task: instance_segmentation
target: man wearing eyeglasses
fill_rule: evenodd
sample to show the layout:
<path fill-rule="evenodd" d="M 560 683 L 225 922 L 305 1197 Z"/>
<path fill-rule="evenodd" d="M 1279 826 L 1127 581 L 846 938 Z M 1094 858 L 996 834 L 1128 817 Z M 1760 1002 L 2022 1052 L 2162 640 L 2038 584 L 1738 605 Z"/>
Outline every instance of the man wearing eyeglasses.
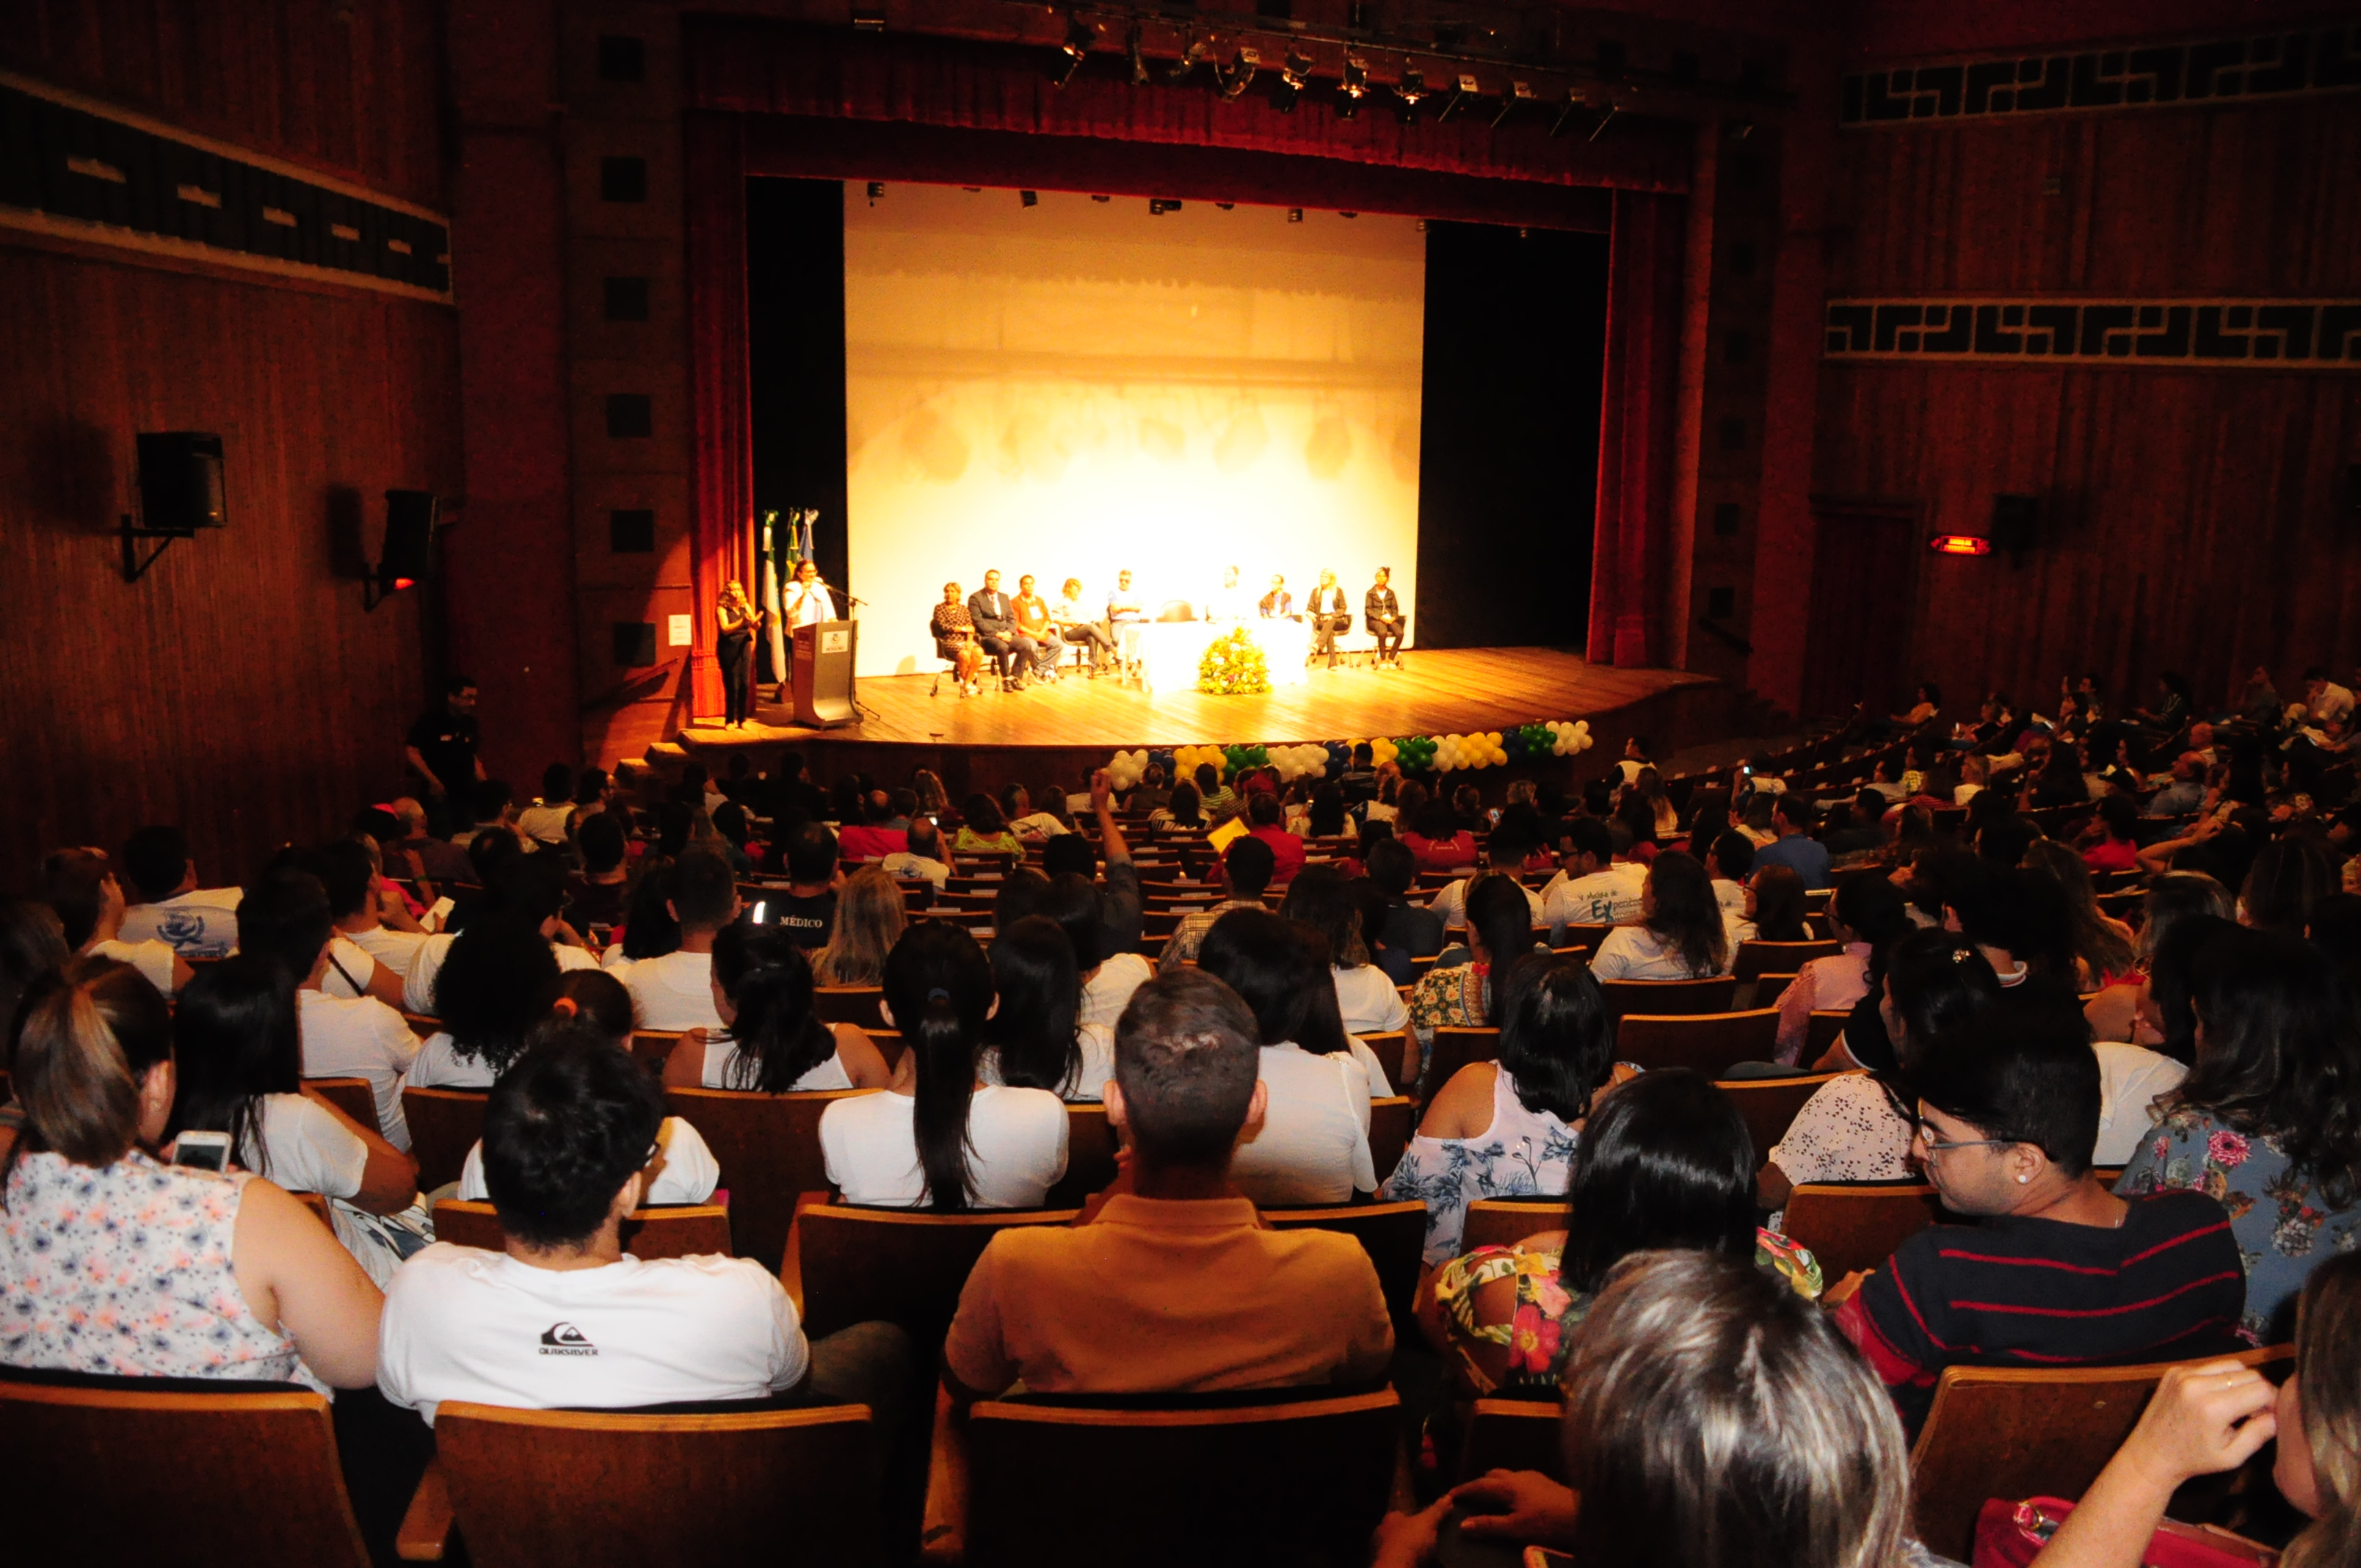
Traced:
<path fill-rule="evenodd" d="M 1936 1040 L 1913 1077 L 1919 1097 L 1910 1157 L 1951 1212 L 1974 1223 L 1936 1225 L 1912 1237 L 1876 1272 L 1850 1276 L 1828 1294 L 1839 1324 L 1880 1372 L 1914 1436 L 1943 1370 L 1952 1365 L 2035 1367 L 2177 1360 L 2246 1348 L 2234 1339 L 2246 1292 L 2243 1263 L 2222 1203 L 2198 1191 L 2124 1199 L 2090 1166 L 2102 1103 L 2100 1069 L 2082 1017 L 2070 1002 L 2004 1005 Z"/>

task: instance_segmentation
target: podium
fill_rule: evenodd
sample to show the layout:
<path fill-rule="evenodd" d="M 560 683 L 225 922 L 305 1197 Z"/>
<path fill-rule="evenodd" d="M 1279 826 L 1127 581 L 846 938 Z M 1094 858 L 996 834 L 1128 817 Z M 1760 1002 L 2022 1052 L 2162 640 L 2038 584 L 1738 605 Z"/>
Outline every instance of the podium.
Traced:
<path fill-rule="evenodd" d="M 839 620 L 797 626 L 794 630 L 792 661 L 795 721 L 802 727 L 824 729 L 849 726 L 859 722 L 853 702 L 854 663 L 857 641 L 857 621 Z"/>

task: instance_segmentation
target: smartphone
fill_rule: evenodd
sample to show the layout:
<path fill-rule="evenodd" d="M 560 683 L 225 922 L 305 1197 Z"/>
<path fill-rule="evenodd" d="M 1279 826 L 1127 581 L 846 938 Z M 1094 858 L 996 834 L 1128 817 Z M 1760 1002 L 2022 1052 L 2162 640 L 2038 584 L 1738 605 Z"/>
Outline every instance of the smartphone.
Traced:
<path fill-rule="evenodd" d="M 767 901 L 757 901 L 752 906 L 748 917 L 750 923 L 758 926 L 765 923 L 766 917 Z"/>
<path fill-rule="evenodd" d="M 226 1171 L 230 1162 L 230 1135 L 223 1131 L 192 1131 L 181 1132 L 175 1144 L 174 1163 L 183 1168 L 218 1172 Z"/>
<path fill-rule="evenodd" d="M 1751 777 L 1753 772 L 1751 764 L 1741 764 L 1740 770 L 1742 774 Z"/>

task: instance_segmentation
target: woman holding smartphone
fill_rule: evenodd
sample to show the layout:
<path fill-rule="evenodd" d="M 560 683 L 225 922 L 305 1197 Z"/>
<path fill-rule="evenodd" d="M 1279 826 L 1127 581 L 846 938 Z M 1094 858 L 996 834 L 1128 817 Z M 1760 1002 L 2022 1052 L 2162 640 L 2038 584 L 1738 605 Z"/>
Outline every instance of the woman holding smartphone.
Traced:
<path fill-rule="evenodd" d="M 277 1185 L 242 1171 L 211 1172 L 175 1167 L 144 1150 L 165 1135 L 175 1095 L 170 1015 L 159 992 L 127 965 L 85 959 L 32 988 L 13 1060 L 16 1089 L 27 1118 L 0 1165 L 0 1355 L 12 1365 L 113 1375 L 280 1379 L 320 1389 L 373 1385 L 381 1295 L 360 1266 L 311 1212 Z M 154 1218 L 137 1228 L 110 1223 L 107 1215 L 145 1212 Z"/>

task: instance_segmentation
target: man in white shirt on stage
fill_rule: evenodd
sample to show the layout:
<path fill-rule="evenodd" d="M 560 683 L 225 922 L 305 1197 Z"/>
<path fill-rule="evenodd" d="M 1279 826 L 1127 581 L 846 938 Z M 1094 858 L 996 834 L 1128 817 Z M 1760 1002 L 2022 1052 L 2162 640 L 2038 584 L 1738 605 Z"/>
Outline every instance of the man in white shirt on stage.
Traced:
<path fill-rule="evenodd" d="M 1135 587 L 1133 573 L 1127 569 L 1120 572 L 1115 588 L 1110 592 L 1107 603 L 1107 619 L 1118 645 L 1122 662 L 1127 672 L 1136 672 L 1139 662 L 1138 631 L 1148 620 L 1143 593 Z"/>

